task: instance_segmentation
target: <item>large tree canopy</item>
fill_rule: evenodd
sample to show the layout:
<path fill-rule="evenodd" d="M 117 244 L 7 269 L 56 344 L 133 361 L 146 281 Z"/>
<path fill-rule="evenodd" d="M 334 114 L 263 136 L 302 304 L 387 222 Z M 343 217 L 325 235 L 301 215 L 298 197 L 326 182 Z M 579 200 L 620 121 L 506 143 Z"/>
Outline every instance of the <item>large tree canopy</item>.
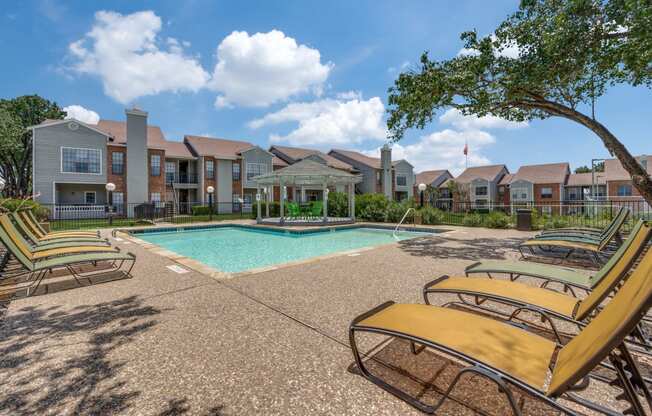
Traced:
<path fill-rule="evenodd" d="M 465 113 L 480 116 L 493 115 L 514 121 L 563 117 L 583 125 L 599 136 L 610 153 L 616 156 L 631 175 L 634 184 L 648 202 L 652 204 L 652 182 L 644 169 L 613 134 L 596 118 L 596 103 L 609 87 L 625 83 L 636 86 L 652 87 L 652 0 L 522 0 L 518 11 L 507 18 L 492 35 L 481 37 L 474 31 L 462 33 L 461 38 L 465 44 L 465 52 L 450 60 L 432 61 L 426 52 L 422 55 L 420 70 L 402 73 L 389 91 L 389 115 L 388 124 L 391 139 L 400 140 L 408 127 L 424 128 L 441 108 L 454 107 Z M 518 48 L 518 57 L 504 52 L 508 49 Z"/>
<path fill-rule="evenodd" d="M 22 197 L 28 195 L 31 190 L 31 175 L 32 149 L 31 132 L 26 128 L 40 123 L 46 119 L 62 119 L 66 114 L 57 104 L 36 95 L 23 96 L 8 100 L 0 99 L 0 174 L 6 182 L 5 195 L 12 197 Z"/>

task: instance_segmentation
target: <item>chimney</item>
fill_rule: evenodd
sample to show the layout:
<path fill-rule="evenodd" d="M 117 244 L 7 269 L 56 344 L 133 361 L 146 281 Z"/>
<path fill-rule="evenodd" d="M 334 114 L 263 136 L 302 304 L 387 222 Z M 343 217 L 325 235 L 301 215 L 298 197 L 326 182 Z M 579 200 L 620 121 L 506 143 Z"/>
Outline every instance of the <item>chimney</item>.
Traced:
<path fill-rule="evenodd" d="M 147 121 L 148 113 L 134 107 L 134 108 L 125 110 L 126 116 L 127 161 L 127 203 L 142 203 L 148 201 L 148 166 L 149 162 L 147 148 Z"/>
<path fill-rule="evenodd" d="M 383 193 L 389 200 L 393 200 L 392 189 L 392 164 L 391 149 L 387 143 L 381 149 L 381 165 L 382 175 Z"/>

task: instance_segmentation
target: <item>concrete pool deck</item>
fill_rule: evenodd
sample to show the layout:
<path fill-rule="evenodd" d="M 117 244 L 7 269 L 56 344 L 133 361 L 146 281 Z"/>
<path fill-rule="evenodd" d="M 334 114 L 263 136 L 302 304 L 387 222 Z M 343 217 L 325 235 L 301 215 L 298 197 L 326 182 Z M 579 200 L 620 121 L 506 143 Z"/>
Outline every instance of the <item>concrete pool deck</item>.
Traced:
<path fill-rule="evenodd" d="M 417 415 L 421 413 L 347 370 L 353 360 L 348 345 L 348 325 L 355 316 L 386 300 L 422 303 L 420 291 L 423 284 L 443 274 L 460 274 L 468 263 L 482 259 L 517 258 L 514 246 L 532 233 L 441 226 L 451 232 L 362 251 L 354 256 L 345 255 L 223 280 L 200 273 L 129 241 L 111 241 L 139 257 L 131 278 L 78 287 L 67 278 L 48 278 L 37 292 L 46 295 L 14 300 L 0 322 L 0 362 L 3 378 L 0 394 L 0 414 L 14 415 L 53 414 L 206 415 Z M 472 380 L 457 394 L 467 407 L 451 401 L 440 411 L 444 415 L 475 414 L 472 406 L 479 406 L 494 414 L 502 414 L 506 404 L 494 387 Z M 433 376 L 431 364 L 416 368 L 405 347 L 392 342 L 379 354 L 422 377 Z M 588 395 L 593 398 L 614 397 L 611 389 L 600 385 L 592 387 Z M 550 410 L 528 400 L 525 414 L 551 414 Z M 378 344 L 376 340 L 363 341 L 363 349 L 368 350 Z M 442 378 L 453 367 L 440 361 Z M 186 270 L 179 274 L 166 266 L 176 266 Z"/>

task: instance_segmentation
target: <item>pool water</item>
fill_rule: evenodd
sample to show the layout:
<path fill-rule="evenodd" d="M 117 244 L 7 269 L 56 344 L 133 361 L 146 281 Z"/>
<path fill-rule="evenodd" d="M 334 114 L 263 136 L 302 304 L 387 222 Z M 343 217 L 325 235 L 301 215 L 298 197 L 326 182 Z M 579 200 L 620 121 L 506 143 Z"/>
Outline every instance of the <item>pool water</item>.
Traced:
<path fill-rule="evenodd" d="M 302 234 L 234 227 L 217 227 L 208 229 L 144 233 L 137 235 L 140 239 L 157 245 L 183 256 L 194 259 L 222 271 L 231 273 L 280 264 L 348 250 L 380 245 L 432 234 L 424 233 L 400 231 L 395 239 L 392 231 L 369 228 L 355 228 Z"/>

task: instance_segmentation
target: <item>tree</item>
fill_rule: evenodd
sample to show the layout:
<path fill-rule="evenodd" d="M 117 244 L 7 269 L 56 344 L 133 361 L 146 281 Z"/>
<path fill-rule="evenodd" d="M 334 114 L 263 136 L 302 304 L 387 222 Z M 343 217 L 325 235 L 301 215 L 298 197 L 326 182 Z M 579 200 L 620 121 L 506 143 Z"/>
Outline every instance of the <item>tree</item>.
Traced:
<path fill-rule="evenodd" d="M 618 84 L 652 87 L 652 0 L 522 0 L 518 11 L 507 18 L 492 35 L 483 37 L 472 31 L 461 34 L 467 52 L 449 60 L 431 61 L 426 51 L 422 56 L 420 70 L 400 74 L 393 87 L 389 89 L 389 112 L 388 125 L 391 140 L 400 140 L 408 127 L 424 128 L 441 108 L 453 107 L 467 115 L 485 116 L 492 115 L 515 121 L 562 117 L 585 126 L 597 135 L 611 154 L 616 157 L 631 176 L 634 185 L 648 202 L 652 204 L 652 181 L 645 170 L 612 132 L 596 119 L 596 101 L 611 87 Z M 510 52 L 518 50 L 517 56 Z"/>
<path fill-rule="evenodd" d="M 30 194 L 31 190 L 32 134 L 27 128 L 40 123 L 47 119 L 62 119 L 67 114 L 55 103 L 35 95 L 23 96 L 8 100 L 0 99 L 0 174 L 6 181 L 5 195 L 9 197 L 23 197 Z"/>
<path fill-rule="evenodd" d="M 583 166 L 578 167 L 573 171 L 577 174 L 582 173 L 588 173 L 592 172 L 592 169 L 585 165 Z M 604 172 L 604 162 L 600 162 L 595 164 L 595 171 L 598 172 Z"/>

